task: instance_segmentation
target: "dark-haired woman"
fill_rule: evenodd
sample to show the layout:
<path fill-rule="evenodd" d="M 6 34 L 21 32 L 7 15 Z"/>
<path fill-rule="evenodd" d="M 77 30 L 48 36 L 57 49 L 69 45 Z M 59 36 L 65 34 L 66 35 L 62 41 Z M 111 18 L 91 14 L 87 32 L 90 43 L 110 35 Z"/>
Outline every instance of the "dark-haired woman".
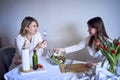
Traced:
<path fill-rule="evenodd" d="M 103 21 L 101 17 L 95 17 L 91 19 L 86 23 L 88 24 L 88 28 L 89 36 L 83 40 L 79 43 L 75 45 L 69 47 L 61 48 L 54 48 L 53 50 L 56 52 L 60 51 L 61 52 L 69 53 L 77 51 L 82 49 L 86 47 L 88 48 L 89 53 L 91 57 L 92 58 L 88 58 L 87 60 L 87 64 L 88 66 L 92 66 L 93 64 L 98 62 L 104 59 L 104 57 L 100 50 L 97 50 L 99 49 L 95 46 L 94 41 L 100 36 L 103 38 L 109 39 L 108 35 L 107 35 Z"/>

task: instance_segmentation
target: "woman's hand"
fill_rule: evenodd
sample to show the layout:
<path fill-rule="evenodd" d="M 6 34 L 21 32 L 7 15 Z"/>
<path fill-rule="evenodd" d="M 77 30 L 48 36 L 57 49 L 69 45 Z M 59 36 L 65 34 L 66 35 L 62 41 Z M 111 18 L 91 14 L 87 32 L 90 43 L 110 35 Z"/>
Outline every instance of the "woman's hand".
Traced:
<path fill-rule="evenodd" d="M 43 41 L 38 43 L 34 49 L 37 50 L 41 48 L 43 48 L 47 47 L 47 43 L 44 39 Z"/>
<path fill-rule="evenodd" d="M 40 44 L 41 48 L 43 48 L 47 47 L 47 43 L 44 39 Z"/>
<path fill-rule="evenodd" d="M 57 53 L 61 52 L 65 52 L 65 49 L 63 48 L 54 48 L 53 51 Z"/>
<path fill-rule="evenodd" d="M 92 67 L 97 65 L 97 63 L 89 61 L 90 62 L 88 62 L 84 65 L 89 68 L 93 68 Z"/>
<path fill-rule="evenodd" d="M 85 65 L 86 67 L 91 68 L 92 67 L 92 63 L 87 62 Z"/>
<path fill-rule="evenodd" d="M 21 57 L 18 58 L 18 59 L 14 61 L 15 66 L 16 65 L 20 65 L 22 62 Z"/>

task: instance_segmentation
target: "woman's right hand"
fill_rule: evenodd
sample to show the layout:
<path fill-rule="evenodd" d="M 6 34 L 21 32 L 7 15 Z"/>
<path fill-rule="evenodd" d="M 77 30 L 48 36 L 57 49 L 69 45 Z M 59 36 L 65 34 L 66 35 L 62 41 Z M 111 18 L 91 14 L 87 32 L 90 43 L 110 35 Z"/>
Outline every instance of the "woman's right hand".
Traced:
<path fill-rule="evenodd" d="M 14 61 L 15 66 L 16 65 L 20 65 L 22 62 L 21 58 L 18 58 L 18 59 Z"/>
<path fill-rule="evenodd" d="M 89 68 L 90 68 L 97 65 L 97 63 L 91 61 L 87 61 L 89 62 L 86 62 L 85 66 Z"/>
<path fill-rule="evenodd" d="M 53 51 L 57 53 L 60 53 L 58 52 L 63 53 L 65 52 L 65 49 L 63 48 L 54 48 Z"/>

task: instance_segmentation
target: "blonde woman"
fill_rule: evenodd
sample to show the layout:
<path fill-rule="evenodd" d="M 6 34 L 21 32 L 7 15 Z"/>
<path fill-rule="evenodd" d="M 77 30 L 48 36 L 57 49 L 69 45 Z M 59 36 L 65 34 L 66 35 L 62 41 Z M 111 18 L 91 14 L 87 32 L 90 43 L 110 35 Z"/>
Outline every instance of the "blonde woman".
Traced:
<path fill-rule="evenodd" d="M 41 35 L 38 31 L 38 25 L 39 27 L 38 22 L 35 18 L 31 17 L 27 16 L 29 17 L 25 17 L 22 22 L 21 24 L 21 28 L 18 36 L 16 37 L 15 42 L 16 48 L 16 52 L 14 57 L 12 61 L 12 63 L 9 68 L 9 70 L 10 70 L 20 64 L 21 64 L 21 50 L 23 46 L 25 39 L 27 42 L 27 47 L 29 48 L 30 52 L 31 55 L 33 53 L 31 52 L 35 49 L 36 51 L 37 49 L 38 57 L 42 55 L 43 51 L 43 47 L 44 49 L 47 45 L 47 42 L 43 40 L 42 39 Z"/>

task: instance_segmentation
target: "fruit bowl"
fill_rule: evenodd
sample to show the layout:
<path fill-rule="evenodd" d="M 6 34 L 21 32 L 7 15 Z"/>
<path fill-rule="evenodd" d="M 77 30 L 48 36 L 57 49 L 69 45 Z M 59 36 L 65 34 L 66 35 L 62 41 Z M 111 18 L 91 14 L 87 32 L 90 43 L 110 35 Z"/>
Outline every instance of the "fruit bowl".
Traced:
<path fill-rule="evenodd" d="M 53 64 L 57 65 L 62 64 L 64 63 L 66 59 L 64 55 L 59 53 L 53 53 L 49 59 L 50 63 Z"/>

